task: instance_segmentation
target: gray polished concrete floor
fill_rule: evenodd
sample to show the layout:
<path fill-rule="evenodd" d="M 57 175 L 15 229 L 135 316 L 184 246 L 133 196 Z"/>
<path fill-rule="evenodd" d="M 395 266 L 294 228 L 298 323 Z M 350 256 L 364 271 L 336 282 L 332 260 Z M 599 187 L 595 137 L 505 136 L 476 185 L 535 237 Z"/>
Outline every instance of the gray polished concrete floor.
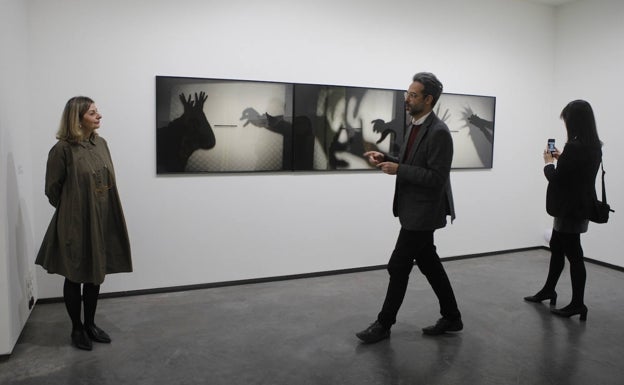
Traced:
<path fill-rule="evenodd" d="M 151 384 L 269 384 L 273 385 L 330 384 L 532 384 L 624 384 L 624 273 L 589 263 L 586 300 L 589 310 L 587 322 L 580 322 L 578 317 L 563 319 L 550 315 L 548 304 L 525 303 L 522 298 L 537 291 L 545 279 L 548 262 L 547 250 L 535 250 L 444 263 L 455 289 L 465 325 L 464 332 L 438 337 L 426 337 L 419 331 L 439 318 L 437 303 L 429 286 L 418 270 L 414 269 L 405 301 L 390 339 L 373 345 L 361 345 L 353 334 L 374 320 L 385 293 L 387 273 L 383 270 L 296 280 L 100 300 L 96 322 L 114 338 L 112 344 L 95 344 L 92 352 L 81 351 L 69 345 L 70 323 L 62 303 L 36 305 L 11 356 L 0 359 L 0 385 L 33 384 Z M 560 307 L 570 300 L 569 270 L 567 264 L 558 288 Z"/>

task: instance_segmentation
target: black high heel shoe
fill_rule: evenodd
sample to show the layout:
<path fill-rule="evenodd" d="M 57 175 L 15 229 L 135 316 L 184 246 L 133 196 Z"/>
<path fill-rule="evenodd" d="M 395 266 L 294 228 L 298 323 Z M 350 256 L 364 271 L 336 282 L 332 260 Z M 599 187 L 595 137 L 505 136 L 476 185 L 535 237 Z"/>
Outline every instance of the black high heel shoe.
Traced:
<path fill-rule="evenodd" d="M 569 305 L 565 307 L 560 309 L 551 309 L 551 312 L 557 316 L 569 318 L 570 317 L 579 314 L 581 321 L 586 321 L 587 317 L 588 309 L 585 305 L 577 305 L 573 306 Z"/>
<path fill-rule="evenodd" d="M 550 299 L 550 303 L 551 307 L 556 305 L 557 295 L 556 291 L 551 291 L 553 292 L 547 293 L 538 292 L 536 295 L 524 297 L 524 300 L 530 302 L 540 303 L 545 300 Z"/>

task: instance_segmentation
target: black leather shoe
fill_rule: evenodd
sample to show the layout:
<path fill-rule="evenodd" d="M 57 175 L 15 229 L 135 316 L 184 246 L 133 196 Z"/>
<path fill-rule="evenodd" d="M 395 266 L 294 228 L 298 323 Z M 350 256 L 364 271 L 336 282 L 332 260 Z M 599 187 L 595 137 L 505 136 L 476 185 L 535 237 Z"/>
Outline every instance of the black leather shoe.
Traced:
<path fill-rule="evenodd" d="M 366 329 L 360 332 L 356 333 L 356 336 L 362 341 L 367 344 L 374 343 L 378 342 L 382 340 L 390 337 L 390 329 L 383 326 L 379 321 L 375 321 Z"/>
<path fill-rule="evenodd" d="M 92 343 L 85 331 L 85 330 L 82 329 L 78 330 L 72 330 L 71 337 L 72 344 L 79 349 L 84 350 L 88 350 L 88 351 L 92 350 Z"/>
<path fill-rule="evenodd" d="M 90 339 L 96 342 L 105 343 L 110 343 L 111 339 L 109 335 L 101 329 L 94 324 L 92 325 L 85 325 L 84 327 L 87 334 Z"/>
<path fill-rule="evenodd" d="M 454 319 L 440 318 L 435 325 L 429 326 L 422 329 L 423 333 L 427 335 L 439 335 L 443 334 L 447 332 L 455 332 L 459 331 L 463 329 L 463 324 L 461 318 Z"/>
<path fill-rule="evenodd" d="M 557 295 L 556 291 L 551 291 L 553 292 L 545 293 L 539 292 L 532 296 L 523 297 L 525 301 L 539 303 L 545 300 L 549 299 L 550 301 L 550 305 L 554 306 L 556 305 Z"/>
<path fill-rule="evenodd" d="M 562 317 L 566 317 L 568 318 L 579 313 L 581 321 L 586 321 L 587 317 L 588 310 L 585 305 L 569 305 L 565 307 L 560 309 L 551 309 L 551 312 L 556 315 Z"/>

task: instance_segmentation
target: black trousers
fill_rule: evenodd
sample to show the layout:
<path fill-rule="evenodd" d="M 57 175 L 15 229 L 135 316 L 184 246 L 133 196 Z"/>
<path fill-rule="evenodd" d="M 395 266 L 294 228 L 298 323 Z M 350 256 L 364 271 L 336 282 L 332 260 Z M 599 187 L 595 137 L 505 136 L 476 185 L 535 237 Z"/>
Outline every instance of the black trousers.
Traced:
<path fill-rule="evenodd" d="M 402 228 L 400 232 L 393 252 L 389 261 L 387 268 L 390 277 L 386 297 L 381 311 L 378 315 L 378 321 L 384 326 L 390 328 L 396 321 L 396 317 L 405 295 L 410 274 L 415 262 L 427 279 L 438 299 L 440 306 L 440 313 L 444 318 L 456 319 L 461 317 L 449 279 L 442 265 L 434 244 L 433 230 L 429 231 L 410 231 Z"/>

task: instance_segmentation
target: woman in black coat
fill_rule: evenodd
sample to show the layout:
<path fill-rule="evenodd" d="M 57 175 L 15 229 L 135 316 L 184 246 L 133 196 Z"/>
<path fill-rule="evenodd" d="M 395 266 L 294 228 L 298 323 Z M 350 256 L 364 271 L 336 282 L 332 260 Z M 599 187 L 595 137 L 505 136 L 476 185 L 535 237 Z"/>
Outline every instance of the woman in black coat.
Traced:
<path fill-rule="evenodd" d="M 602 158 L 601 142 L 598 136 L 593 111 L 589 103 L 583 100 L 576 100 L 571 102 L 562 110 L 561 117 L 566 125 L 567 139 L 563 152 L 556 149 L 552 153 L 546 149 L 543 154 L 545 163 L 544 173 L 548 181 L 546 204 L 547 212 L 555 218 L 550 242 L 551 258 L 547 279 L 542 289 L 532 296 L 525 297 L 525 301 L 540 302 L 549 298 L 551 305 L 555 305 L 557 296 L 555 287 L 563 269 L 566 256 L 569 262 L 572 285 L 572 298 L 570 304 L 562 308 L 550 310 L 557 316 L 568 317 L 579 314 L 582 321 L 586 320 L 588 310 L 584 303 L 584 294 L 586 275 L 580 238 L 580 234 L 587 231 L 590 217 L 594 214 L 596 198 L 595 180 Z"/>

